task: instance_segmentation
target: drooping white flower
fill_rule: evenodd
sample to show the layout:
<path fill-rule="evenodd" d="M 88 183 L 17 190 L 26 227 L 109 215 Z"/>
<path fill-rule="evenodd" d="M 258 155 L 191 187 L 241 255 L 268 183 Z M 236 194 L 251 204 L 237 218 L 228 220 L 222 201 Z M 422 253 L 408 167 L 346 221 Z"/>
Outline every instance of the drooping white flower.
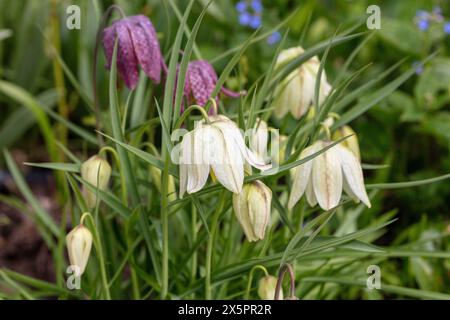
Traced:
<path fill-rule="evenodd" d="M 320 64 L 318 57 L 314 56 L 302 64 L 279 83 L 276 90 L 274 103 L 275 107 L 275 115 L 280 118 L 290 111 L 294 118 L 299 119 L 302 115 L 306 113 L 312 104 L 314 99 L 316 78 L 319 70 Z M 305 50 L 301 47 L 294 47 L 282 51 L 279 55 L 276 62 L 276 68 L 287 63 L 301 55 Z M 321 76 L 320 84 L 319 103 L 323 102 L 332 89 L 327 80 L 324 70 Z"/>
<path fill-rule="evenodd" d="M 242 192 L 233 195 L 233 207 L 237 218 L 247 238 L 250 242 L 264 239 L 266 229 L 270 219 L 272 192 L 265 184 L 260 181 L 253 181 L 244 185 Z"/>
<path fill-rule="evenodd" d="M 92 235 L 88 228 L 81 224 L 76 227 L 66 236 L 66 240 L 70 264 L 78 267 L 77 276 L 81 276 L 84 272 L 89 258 L 92 244 Z"/>
<path fill-rule="evenodd" d="M 271 166 L 261 162 L 255 154 L 246 147 L 243 136 L 235 123 L 228 118 L 222 115 L 209 116 L 210 123 L 203 121 L 199 122 L 193 130 L 184 135 L 180 148 L 180 198 L 185 192 L 194 193 L 202 189 L 206 182 L 211 169 L 220 184 L 234 193 L 238 193 L 242 191 L 244 176 L 244 164 L 247 163 L 256 168 L 263 170 L 268 170 Z"/>
<path fill-rule="evenodd" d="M 305 192 L 309 205 L 314 206 L 318 203 L 321 208 L 328 210 L 338 205 L 343 190 L 355 201 L 361 201 L 369 208 L 371 205 L 365 189 L 362 169 L 359 161 L 353 153 L 347 148 L 338 144 L 332 147 L 311 160 L 295 168 L 293 176 L 293 185 L 288 204 L 289 209 L 292 209 Z M 305 158 L 319 151 L 332 143 L 328 141 L 317 141 L 316 143 L 304 149 L 300 155 L 300 159 Z"/>
<path fill-rule="evenodd" d="M 104 159 L 98 155 L 94 155 L 83 163 L 81 166 L 81 177 L 88 182 L 100 190 L 106 190 L 111 174 L 111 168 L 108 162 Z M 90 190 L 86 188 L 83 188 L 83 192 L 85 196 L 86 202 L 89 208 L 95 207 L 96 203 L 96 192 Z"/>

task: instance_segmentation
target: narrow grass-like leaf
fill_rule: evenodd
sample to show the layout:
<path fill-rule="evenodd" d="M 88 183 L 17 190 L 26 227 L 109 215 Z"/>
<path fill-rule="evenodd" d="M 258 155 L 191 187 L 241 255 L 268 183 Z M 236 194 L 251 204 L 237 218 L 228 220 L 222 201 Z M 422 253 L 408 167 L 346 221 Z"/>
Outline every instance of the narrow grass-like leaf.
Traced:
<path fill-rule="evenodd" d="M 22 175 L 13 160 L 10 154 L 6 149 L 3 153 L 8 168 L 18 188 L 24 197 L 33 209 L 37 217 L 50 231 L 56 237 L 60 236 L 60 231 L 58 227 L 51 217 L 42 206 L 32 193 L 30 189 Z"/>
<path fill-rule="evenodd" d="M 425 185 L 448 179 L 450 178 L 450 174 L 446 174 L 436 177 L 427 179 L 419 180 L 404 182 L 380 183 L 376 184 L 367 184 L 366 187 L 368 189 L 390 189 L 407 188 Z"/>
<path fill-rule="evenodd" d="M 48 169 L 54 170 L 58 170 L 68 172 L 73 172 L 77 173 L 80 172 L 80 166 L 79 164 L 69 163 L 34 163 L 26 162 L 23 164 L 30 166 Z"/>

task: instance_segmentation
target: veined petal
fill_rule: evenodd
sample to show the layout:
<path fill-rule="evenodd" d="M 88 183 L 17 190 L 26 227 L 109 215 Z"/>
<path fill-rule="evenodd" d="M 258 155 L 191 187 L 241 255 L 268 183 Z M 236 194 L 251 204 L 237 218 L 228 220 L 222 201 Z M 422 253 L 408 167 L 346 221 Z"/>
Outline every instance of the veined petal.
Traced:
<path fill-rule="evenodd" d="M 249 241 L 257 241 L 257 238 L 255 236 L 251 227 L 249 215 L 249 208 L 247 199 L 249 190 L 249 186 L 244 186 L 243 190 L 237 194 L 233 194 L 233 207 L 237 218 L 243 230 L 245 235 Z"/>
<path fill-rule="evenodd" d="M 266 170 L 271 168 L 273 166 L 270 164 L 266 164 L 256 155 L 245 145 L 244 139 L 239 129 L 235 123 L 228 118 L 224 116 L 219 115 L 211 118 L 215 120 L 212 125 L 219 128 L 228 141 L 228 139 L 234 142 L 240 151 L 240 153 L 245 160 L 252 166 L 261 170 Z"/>
<path fill-rule="evenodd" d="M 193 164 L 188 166 L 189 172 L 188 178 L 187 193 L 194 193 L 198 191 L 203 188 L 206 183 L 209 174 L 210 166 L 204 156 L 203 152 L 208 142 L 205 138 L 206 137 L 205 128 L 200 125 L 194 130 L 192 135 L 191 152 L 191 157 Z"/>
<path fill-rule="evenodd" d="M 110 69 L 113 52 L 116 34 L 115 26 L 113 24 L 112 26 L 105 28 L 102 32 L 102 42 L 104 49 L 106 60 L 106 69 Z"/>
<path fill-rule="evenodd" d="M 161 78 L 162 58 L 159 45 L 154 27 L 148 18 L 142 15 L 129 17 L 129 20 L 133 22 L 132 26 L 132 30 L 129 31 L 133 42 L 134 50 L 136 56 L 143 70 L 154 83 L 159 83 Z"/>
<path fill-rule="evenodd" d="M 292 209 L 302 196 L 304 193 L 310 180 L 311 171 L 312 169 L 313 159 L 309 161 L 296 167 L 293 177 L 294 182 L 293 183 L 289 199 L 288 206 L 289 209 Z M 313 145 L 306 148 L 302 151 L 300 155 L 300 159 L 303 159 L 313 154 L 318 151 L 317 145 L 313 143 Z"/>
<path fill-rule="evenodd" d="M 312 207 L 314 207 L 318 203 L 314 193 L 312 181 L 312 177 L 310 176 L 308 180 L 307 186 L 306 189 L 306 197 L 308 204 Z"/>
<path fill-rule="evenodd" d="M 243 158 L 238 147 L 226 134 L 218 128 L 212 127 L 211 132 L 214 136 L 214 142 L 210 146 L 213 151 L 212 156 L 213 154 L 214 159 L 212 159 L 211 165 L 214 173 L 219 182 L 226 188 L 232 192 L 237 193 L 242 191 L 244 176 L 244 163 Z"/>
<path fill-rule="evenodd" d="M 139 77 L 138 68 L 138 64 L 137 59 L 135 55 L 130 33 L 130 23 L 126 21 L 122 21 L 116 24 L 116 29 L 118 37 L 117 62 L 118 70 L 125 83 L 128 88 L 133 89 L 136 87 Z"/>
<path fill-rule="evenodd" d="M 344 147 L 338 145 L 336 149 L 341 160 L 342 172 L 343 170 L 345 180 L 346 180 L 348 187 L 356 197 L 362 201 L 367 207 L 371 207 L 370 201 L 367 195 L 364 184 L 363 174 L 361 166 L 359 162 L 353 153 Z"/>
<path fill-rule="evenodd" d="M 342 177 L 341 161 L 339 153 L 335 146 L 334 146 L 318 156 L 313 160 L 312 173 L 312 179 L 314 194 L 319 204 L 324 210 L 328 210 L 338 205 L 341 195 L 343 186 Z M 323 148 L 326 146 L 326 142 L 322 142 L 317 144 Z"/>

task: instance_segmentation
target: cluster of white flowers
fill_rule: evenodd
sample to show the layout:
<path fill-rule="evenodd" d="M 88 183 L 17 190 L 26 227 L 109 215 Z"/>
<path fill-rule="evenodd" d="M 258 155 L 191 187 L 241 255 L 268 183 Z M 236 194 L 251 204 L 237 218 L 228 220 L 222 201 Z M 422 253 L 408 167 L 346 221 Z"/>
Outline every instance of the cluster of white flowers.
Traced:
<path fill-rule="evenodd" d="M 270 219 L 272 190 L 260 180 L 244 183 L 246 174 L 251 173 L 251 167 L 264 171 L 271 168 L 271 164 L 266 164 L 264 160 L 266 155 L 269 141 L 269 126 L 264 120 L 257 119 L 249 140 L 250 149 L 246 146 L 244 137 L 236 123 L 223 115 L 210 115 L 205 119 L 198 122 L 193 130 L 185 134 L 180 144 L 179 173 L 180 171 L 179 196 L 195 193 L 204 187 L 210 175 L 233 194 L 233 207 L 237 218 L 249 242 L 264 239 Z M 371 205 L 365 189 L 357 137 L 349 126 L 345 126 L 336 130 L 330 139 L 315 141 L 301 152 L 299 158 L 303 159 L 318 153 L 317 156 L 294 168 L 291 172 L 293 182 L 288 201 L 288 208 L 292 209 L 304 194 L 310 206 L 318 205 L 326 211 L 338 206 L 343 190 L 352 199 L 363 202 L 369 208 Z M 276 88 L 275 113 L 277 117 L 282 117 L 289 111 L 296 120 L 307 113 L 313 105 L 315 86 L 320 63 L 318 57 L 313 57 L 289 74 Z M 92 236 L 87 228 L 79 225 L 67 237 L 69 256 L 72 264 L 78 265 L 82 274 L 86 266 L 92 242 Z M 106 190 L 111 173 L 111 168 L 107 161 L 97 156 L 93 156 L 83 164 L 81 170 L 82 178 L 100 190 Z M 300 47 L 283 50 L 277 60 L 277 68 L 300 55 L 305 51 Z M 324 72 L 321 77 L 319 103 L 323 102 L 331 90 Z M 87 204 L 91 209 L 97 202 L 96 192 L 84 188 Z M 283 144 L 279 149 L 279 162 L 284 162 L 286 136 L 279 136 L 279 141 L 283 140 Z M 336 140 L 349 135 L 354 135 L 322 152 L 320 151 Z M 272 290 L 268 293 L 261 289 L 260 295 L 266 297 L 274 296 Z M 328 128 L 332 125 L 333 121 L 330 117 L 322 124 Z M 174 188 L 173 177 L 170 184 L 172 192 Z M 151 175 L 158 178 L 159 171 Z M 267 278 L 272 285 L 274 280 Z M 170 197 L 175 197 L 174 191 Z"/>

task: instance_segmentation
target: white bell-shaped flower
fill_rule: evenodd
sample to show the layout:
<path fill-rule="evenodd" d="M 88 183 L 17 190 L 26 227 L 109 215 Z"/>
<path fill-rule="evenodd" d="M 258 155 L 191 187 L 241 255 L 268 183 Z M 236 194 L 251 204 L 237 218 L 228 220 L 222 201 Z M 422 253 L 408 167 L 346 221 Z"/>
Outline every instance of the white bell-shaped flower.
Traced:
<path fill-rule="evenodd" d="M 209 116 L 209 122 L 200 121 L 193 130 L 184 135 L 180 147 L 180 198 L 186 192 L 190 194 L 199 191 L 206 183 L 206 182 L 211 169 L 216 179 L 226 188 L 234 193 L 238 193 L 242 191 L 244 176 L 244 164 L 247 163 L 252 166 L 261 170 L 268 170 L 272 165 L 262 163 L 254 153 L 246 147 L 243 136 L 235 123 L 228 118 L 222 115 Z"/>
<path fill-rule="evenodd" d="M 279 83 L 276 89 L 274 105 L 275 105 L 275 115 L 280 118 L 290 111 L 294 118 L 298 119 L 308 111 L 313 102 L 315 93 L 315 85 L 320 65 L 318 57 L 314 56 L 302 64 Z M 276 68 L 287 63 L 301 55 L 305 50 L 301 47 L 294 47 L 282 51 L 279 55 L 276 62 Z M 327 81 L 325 70 L 321 74 L 319 97 L 319 103 L 322 103 L 331 91 L 331 87 Z"/>
<path fill-rule="evenodd" d="M 292 209 L 305 192 L 309 205 L 314 206 L 318 203 L 321 208 L 328 210 L 338 205 L 343 190 L 353 199 L 358 202 L 361 201 L 368 207 L 372 206 L 366 192 L 361 165 L 356 156 L 347 148 L 338 144 L 332 147 L 311 160 L 295 168 L 293 176 L 293 185 L 288 204 L 289 209 Z M 310 156 L 324 148 L 333 142 L 327 141 L 317 141 L 316 143 L 304 149 L 300 155 L 300 159 Z"/>

